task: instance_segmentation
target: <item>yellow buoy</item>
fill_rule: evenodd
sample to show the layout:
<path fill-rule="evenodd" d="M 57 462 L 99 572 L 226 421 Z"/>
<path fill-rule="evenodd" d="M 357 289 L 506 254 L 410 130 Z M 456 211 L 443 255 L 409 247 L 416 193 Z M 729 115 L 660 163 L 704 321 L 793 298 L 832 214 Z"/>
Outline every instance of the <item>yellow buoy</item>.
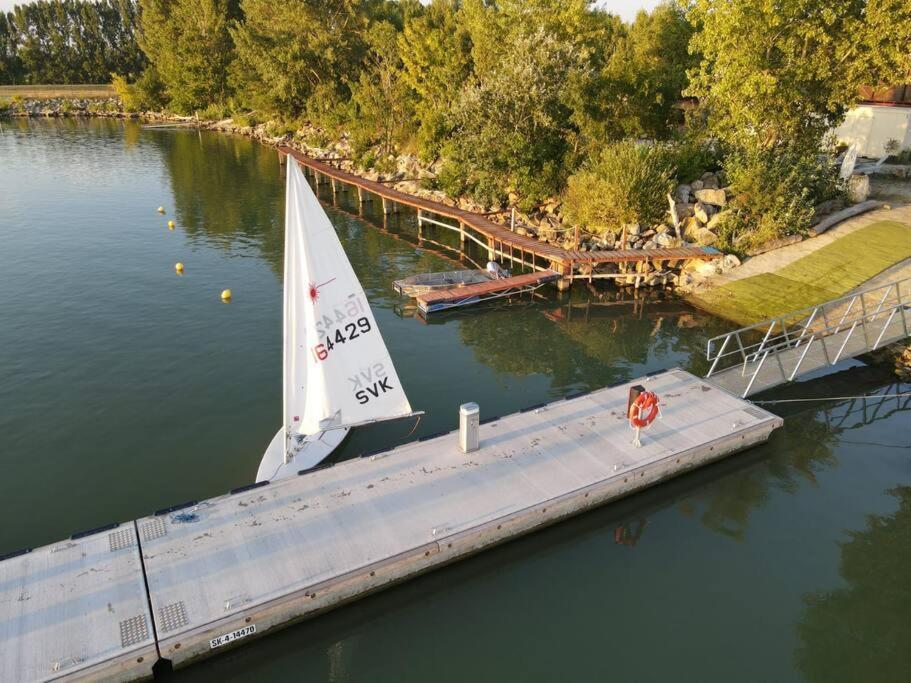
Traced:
<path fill-rule="evenodd" d="M 167 224 L 169 229 L 170 230 L 174 230 L 175 226 L 175 224 L 173 220 L 169 220 Z"/>
<path fill-rule="evenodd" d="M 165 211 L 164 207 L 159 206 L 157 210 L 159 213 L 164 214 L 165 212 Z"/>
<path fill-rule="evenodd" d="M 232 293 L 230 289 L 226 289 L 222 291 L 221 296 L 222 301 L 226 302 L 230 301 L 232 297 Z"/>
<path fill-rule="evenodd" d="M 175 264 L 175 269 L 178 274 L 182 274 L 184 270 L 184 266 L 183 263 L 179 262 Z"/>

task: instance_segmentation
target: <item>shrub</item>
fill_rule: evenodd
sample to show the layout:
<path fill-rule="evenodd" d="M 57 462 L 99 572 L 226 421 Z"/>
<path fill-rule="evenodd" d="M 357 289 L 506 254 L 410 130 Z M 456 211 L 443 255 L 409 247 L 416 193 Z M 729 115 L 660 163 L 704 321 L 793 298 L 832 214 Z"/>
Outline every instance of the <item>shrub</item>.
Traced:
<path fill-rule="evenodd" d="M 717 226 L 722 248 L 743 252 L 773 239 L 806 232 L 813 216 L 815 204 L 838 196 L 841 189 L 838 177 L 838 168 L 831 156 L 816 149 L 784 144 L 780 144 L 767 148 L 756 147 L 735 150 L 729 154 L 724 163 L 731 190 L 730 211 L 725 213 Z"/>
<path fill-rule="evenodd" d="M 283 137 L 289 135 L 294 135 L 300 127 L 297 122 L 279 119 L 277 120 L 271 120 L 266 123 L 265 130 L 268 135 L 274 137 Z"/>
<path fill-rule="evenodd" d="M 112 73 L 112 85 L 125 111 L 132 112 L 159 110 L 166 104 L 165 87 L 154 67 L 148 67 L 140 76 L 134 84 L 130 84 L 125 77 Z"/>
<path fill-rule="evenodd" d="M 259 122 L 252 111 L 247 113 L 234 113 L 232 116 L 232 120 L 235 125 L 242 127 L 255 127 Z"/>
<path fill-rule="evenodd" d="M 569 221 L 597 234 L 615 231 L 625 224 L 638 223 L 649 225 L 660 221 L 664 216 L 667 206 L 666 196 L 673 186 L 674 167 L 664 148 L 639 144 L 631 140 L 611 144 L 602 149 L 599 156 L 569 178 L 564 198 L 564 214 Z"/>
<path fill-rule="evenodd" d="M 666 147 L 668 156 L 676 168 L 676 179 L 682 183 L 688 183 L 700 178 L 707 171 L 717 170 L 719 163 L 718 154 L 712 145 L 703 141 L 685 139 L 678 142 L 668 143 Z"/>

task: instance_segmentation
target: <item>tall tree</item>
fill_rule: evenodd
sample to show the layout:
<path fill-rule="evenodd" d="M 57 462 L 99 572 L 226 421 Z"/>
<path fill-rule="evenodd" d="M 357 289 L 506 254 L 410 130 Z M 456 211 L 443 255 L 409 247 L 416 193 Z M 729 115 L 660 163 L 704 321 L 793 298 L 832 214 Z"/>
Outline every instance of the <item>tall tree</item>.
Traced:
<path fill-rule="evenodd" d="M 626 137 L 667 138 L 678 123 L 675 117 L 676 107 L 687 84 L 686 70 L 696 64 L 687 51 L 693 31 L 681 7 L 666 1 L 651 12 L 640 11 L 632 25 L 619 31 L 614 43 L 605 45 L 608 51 L 601 68 L 591 80 L 588 91 L 581 93 L 576 119 L 590 144 L 597 147 L 608 141 Z"/>
<path fill-rule="evenodd" d="M 229 30 L 230 23 L 240 15 L 236 0 L 141 0 L 141 25 L 140 44 L 165 85 L 171 105 L 176 111 L 188 113 L 212 104 L 225 104 L 230 94 L 228 78 L 230 66 L 234 58 L 233 42 Z"/>
<path fill-rule="evenodd" d="M 437 156 L 441 145 L 452 131 L 450 112 L 461 89 L 472 74 L 471 36 L 458 15 L 459 0 L 434 0 L 425 12 L 406 22 L 400 39 L 404 81 L 416 95 L 415 107 L 419 126 L 419 146 L 424 157 L 429 159 Z"/>
<path fill-rule="evenodd" d="M 368 19 L 357 0 L 289 0 L 279 3 L 268 0 L 240 0 L 245 21 L 232 29 L 238 57 L 234 80 L 253 106 L 290 117 L 296 117 L 307 111 L 327 111 L 350 98 L 350 83 L 357 79 L 360 62 L 366 49 L 363 34 Z"/>
<path fill-rule="evenodd" d="M 21 76 L 21 65 L 18 55 L 18 38 L 15 25 L 10 19 L 11 15 L 0 12 L 0 84 L 5 85 L 18 83 Z"/>
<path fill-rule="evenodd" d="M 368 47 L 364 66 L 357 83 L 353 86 L 352 99 L 354 106 L 354 129 L 361 145 L 379 142 L 382 154 L 389 155 L 394 151 L 394 143 L 409 133 L 412 128 L 413 115 L 410 94 L 402 78 L 398 38 L 399 34 L 395 26 L 387 21 L 378 21 L 371 25 L 366 36 Z"/>
<path fill-rule="evenodd" d="M 842 119 L 847 109 L 856 101 L 859 85 L 901 80 L 911 66 L 911 4 L 904 0 L 796 0 L 792 2 L 770 2 L 766 0 L 691 0 L 688 16 L 698 29 L 692 40 L 692 49 L 703 55 L 700 65 L 692 71 L 688 93 L 699 98 L 715 135 L 730 143 L 771 146 L 783 140 L 806 140 L 811 146 Z"/>

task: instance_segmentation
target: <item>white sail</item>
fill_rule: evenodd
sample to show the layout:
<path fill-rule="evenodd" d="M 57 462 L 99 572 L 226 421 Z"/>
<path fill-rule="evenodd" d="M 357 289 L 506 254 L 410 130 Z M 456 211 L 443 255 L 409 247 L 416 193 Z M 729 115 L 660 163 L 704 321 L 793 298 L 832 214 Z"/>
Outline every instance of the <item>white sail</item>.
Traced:
<path fill-rule="evenodd" d="M 297 162 L 289 154 L 287 168 L 284 328 L 284 424 L 287 435 L 311 435 L 327 430 L 409 415 L 412 411 L 365 295 L 329 219 L 309 185 Z"/>

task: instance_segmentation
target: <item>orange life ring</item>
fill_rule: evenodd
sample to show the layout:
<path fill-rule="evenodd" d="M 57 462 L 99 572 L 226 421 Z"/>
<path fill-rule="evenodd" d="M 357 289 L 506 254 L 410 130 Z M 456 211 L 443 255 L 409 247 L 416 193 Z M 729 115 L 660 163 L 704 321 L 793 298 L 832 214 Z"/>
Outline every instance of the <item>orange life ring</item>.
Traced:
<path fill-rule="evenodd" d="M 629 414 L 629 420 L 632 427 L 639 428 L 648 427 L 658 415 L 658 397 L 654 392 L 646 391 L 638 395 L 630 407 Z"/>

